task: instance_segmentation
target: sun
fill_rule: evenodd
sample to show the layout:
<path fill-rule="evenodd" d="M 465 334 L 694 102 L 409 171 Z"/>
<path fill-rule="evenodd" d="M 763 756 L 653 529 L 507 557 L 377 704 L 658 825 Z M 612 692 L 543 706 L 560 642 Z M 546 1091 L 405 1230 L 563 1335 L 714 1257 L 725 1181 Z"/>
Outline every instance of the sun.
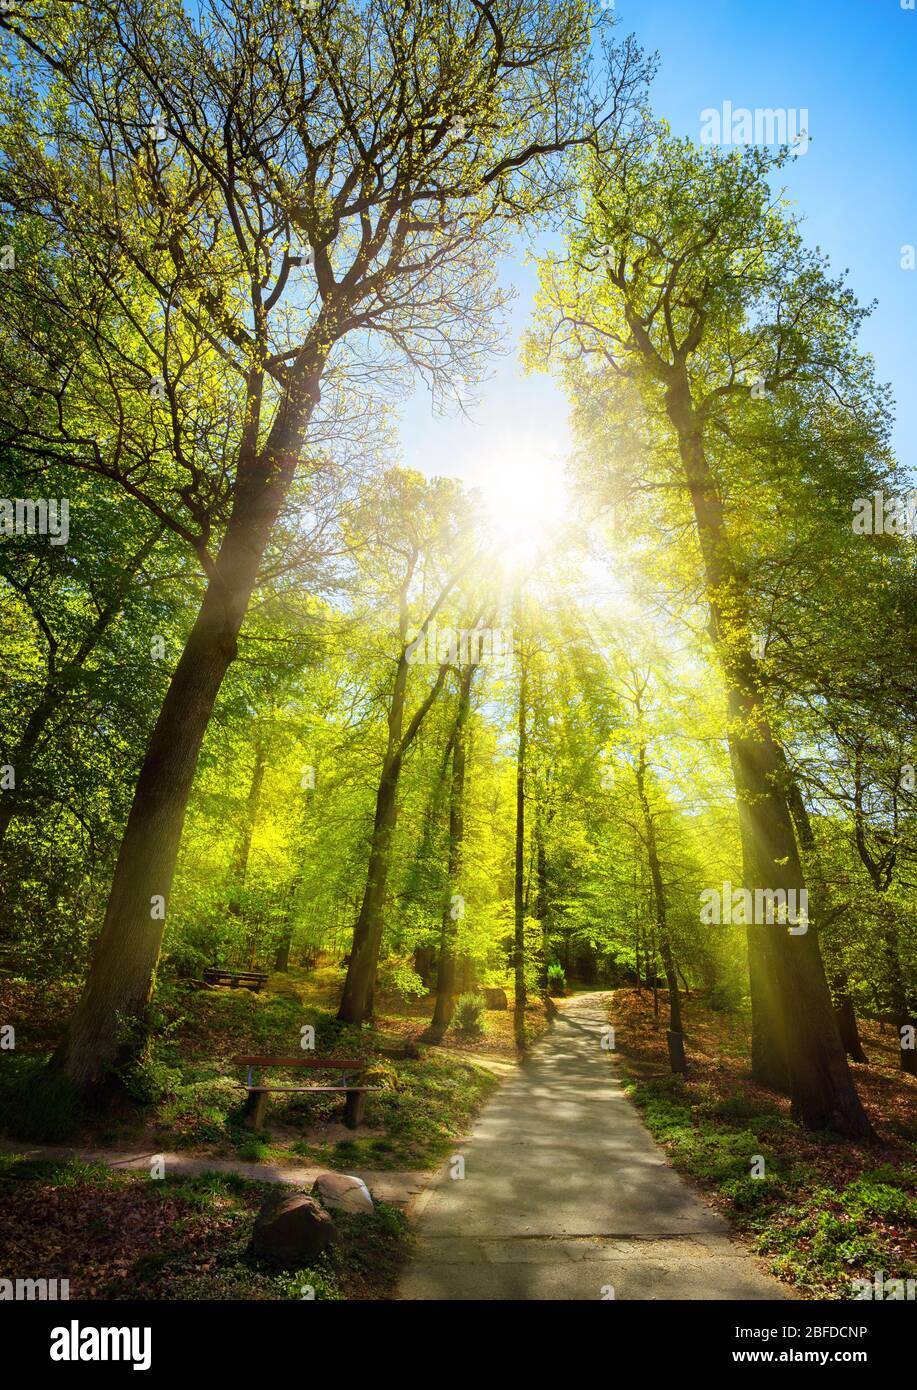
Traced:
<path fill-rule="evenodd" d="M 562 457 L 548 450 L 538 439 L 523 440 L 516 437 L 512 441 L 499 445 L 488 452 L 487 465 L 479 470 L 472 483 L 481 493 L 501 566 L 513 568 L 528 565 L 548 544 L 567 518 L 568 498 Z"/>

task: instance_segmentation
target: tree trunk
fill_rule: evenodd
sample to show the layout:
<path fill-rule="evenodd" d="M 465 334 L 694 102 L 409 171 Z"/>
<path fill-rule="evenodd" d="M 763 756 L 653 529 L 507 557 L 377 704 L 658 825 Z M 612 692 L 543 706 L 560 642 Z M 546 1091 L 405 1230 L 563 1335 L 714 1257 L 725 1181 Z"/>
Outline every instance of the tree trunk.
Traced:
<path fill-rule="evenodd" d="M 917 1050 L 902 1046 L 902 1030 L 906 1028 L 917 1028 L 917 1018 L 910 1008 L 901 968 L 898 925 L 895 921 L 895 904 L 889 904 L 883 929 L 883 945 L 889 979 L 889 990 L 892 1016 L 899 1043 L 900 1067 L 906 1074 L 917 1075 Z"/>
<path fill-rule="evenodd" d="M 146 1044 L 147 1018 L 186 807 L 201 746 L 223 678 L 236 653 L 236 643 L 257 579 L 261 558 L 293 478 L 306 425 L 318 396 L 318 367 L 308 383 L 299 384 L 299 405 L 285 404 L 274 423 L 264 452 L 255 456 L 250 443 L 243 446 L 232 513 L 194 625 L 172 677 L 143 762 L 116 865 L 102 930 L 97 940 L 85 987 L 51 1065 L 80 1089 L 89 1090 L 103 1081 L 119 1063 L 137 1055 Z"/>
<path fill-rule="evenodd" d="M 534 915 L 541 925 L 541 952 L 538 967 L 539 989 L 543 995 L 548 989 L 547 975 L 549 951 L 548 930 L 548 880 L 547 857 L 544 839 L 543 819 L 544 814 L 540 798 L 536 797 L 534 826 L 536 877 L 537 888 Z"/>
<path fill-rule="evenodd" d="M 288 890 L 284 924 L 281 936 L 276 948 L 273 968 L 275 972 L 284 973 L 289 970 L 290 958 L 294 929 L 294 916 L 296 900 L 300 885 L 302 881 L 302 872 L 299 868 L 293 876 Z"/>
<path fill-rule="evenodd" d="M 743 880 L 747 889 L 782 889 L 799 894 L 805 882 L 781 773 L 780 757 L 764 704 L 760 671 L 751 654 L 746 591 L 732 561 L 721 506 L 705 452 L 702 427 L 694 412 L 686 371 L 680 369 L 666 391 L 666 406 L 676 434 L 694 513 L 703 561 L 713 635 L 728 690 L 728 741 L 737 794 L 744 867 Z M 794 1117 L 812 1129 L 831 1128 L 848 1137 L 871 1137 L 872 1128 L 856 1092 L 839 1036 L 815 929 L 794 936 L 776 924 L 748 929 L 753 1028 L 752 1067 L 756 1079 L 768 1084 L 788 1077 Z"/>
<path fill-rule="evenodd" d="M 636 984 L 638 995 L 642 997 L 643 985 L 641 970 L 640 932 L 640 909 L 638 892 L 636 867 L 637 859 L 637 846 L 635 837 L 634 848 L 633 898 L 634 916 L 634 939 Z"/>
<path fill-rule="evenodd" d="M 456 889 L 462 869 L 464 832 L 464 789 L 465 785 L 467 725 L 470 708 L 470 696 L 475 667 L 470 665 L 462 677 L 452 743 L 452 774 L 450 790 L 448 866 L 447 883 L 442 918 L 435 1007 L 429 1030 L 431 1041 L 441 1040 L 451 1020 L 455 994 L 455 945 L 456 929 L 452 894 Z"/>
<path fill-rule="evenodd" d="M 342 1022 L 361 1023 L 371 1016 L 374 986 L 383 930 L 383 911 L 390 863 L 393 834 L 397 818 L 397 791 L 401 768 L 400 755 L 387 755 L 378 788 L 366 885 L 359 915 L 355 927 L 344 987 L 337 1016 Z"/>
<path fill-rule="evenodd" d="M 839 975 L 834 980 L 835 1015 L 842 1043 L 848 1056 L 853 1060 L 860 1063 L 868 1063 L 868 1058 L 863 1049 L 854 1007 L 847 989 L 846 977 Z"/>
<path fill-rule="evenodd" d="M 663 881 L 653 818 L 646 791 L 646 768 L 645 747 L 640 745 L 635 775 L 645 831 L 647 854 L 653 890 L 656 922 L 663 968 L 666 980 L 670 1013 L 669 1030 L 680 1037 L 683 1033 L 680 994 L 671 943 L 668 931 L 666 894 Z M 670 1056 L 673 1070 L 684 1071 L 684 1053 L 683 1044 L 673 1050 L 670 1043 Z M 676 1066 L 676 1058 L 680 1059 L 680 1065 Z"/>
<path fill-rule="evenodd" d="M 276 948 L 273 970 L 277 973 L 284 973 L 288 971 L 292 941 L 292 926 L 286 928 Z"/>
<path fill-rule="evenodd" d="M 347 972 L 337 1017 L 341 1022 L 360 1023 L 372 1016 L 374 987 L 383 932 L 383 913 L 397 810 L 397 790 L 404 757 L 443 685 L 448 666 L 440 665 L 436 680 L 404 730 L 406 692 L 410 665 L 409 660 L 407 590 L 413 568 L 412 564 L 403 583 L 401 592 L 400 633 L 403 646 L 396 668 L 389 711 L 387 745 L 377 797 L 366 885 L 359 916 L 355 925 Z M 440 593 L 421 629 L 424 633 L 455 581 L 451 579 Z"/>
<path fill-rule="evenodd" d="M 514 1034 L 516 1046 L 522 1050 L 525 1046 L 525 1018 L 526 998 L 524 929 L 525 925 L 525 780 L 527 745 L 527 670 L 524 656 L 520 656 L 521 665 L 518 701 L 514 878 Z"/>
<path fill-rule="evenodd" d="M 901 969 L 899 935 L 894 903 L 889 903 L 884 896 L 891 886 L 897 854 L 896 850 L 883 860 L 874 858 L 867 844 L 862 803 L 861 765 L 857 761 L 854 802 L 855 841 L 860 858 L 867 870 L 878 898 L 878 911 L 883 952 L 888 980 L 888 990 L 894 1025 L 898 1034 L 901 1069 L 909 1074 L 917 1074 L 917 1050 L 901 1046 L 903 1028 L 917 1027 L 917 1019 L 909 1006 L 908 992 Z"/>
<path fill-rule="evenodd" d="M 822 903 L 827 904 L 828 892 L 824 874 L 820 868 L 814 829 L 798 782 L 787 762 L 784 750 L 780 748 L 785 770 L 785 784 L 790 810 L 800 847 L 809 858 L 808 862 L 816 867 L 818 893 Z M 868 1061 L 862 1046 L 855 1011 L 849 993 L 849 981 L 843 968 L 833 971 L 832 990 L 835 1017 L 842 1045 L 848 1057 L 863 1064 Z M 831 913 L 832 919 L 842 913 L 843 907 L 835 907 Z M 823 913 L 816 916 L 817 923 L 825 917 Z"/>

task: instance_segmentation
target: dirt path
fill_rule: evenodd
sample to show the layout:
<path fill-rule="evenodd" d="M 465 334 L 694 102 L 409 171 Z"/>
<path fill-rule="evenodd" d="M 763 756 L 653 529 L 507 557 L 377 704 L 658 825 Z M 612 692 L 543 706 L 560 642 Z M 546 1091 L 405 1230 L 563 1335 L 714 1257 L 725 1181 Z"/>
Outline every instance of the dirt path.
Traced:
<path fill-rule="evenodd" d="M 228 1159 L 190 1157 L 186 1154 L 149 1149 L 125 1151 L 109 1149 L 72 1148 L 46 1145 L 26 1146 L 0 1139 L 0 1152 L 20 1154 L 24 1158 L 63 1161 L 74 1158 L 86 1163 L 99 1163 L 120 1171 L 150 1171 L 154 1159 L 163 1160 L 166 1175 L 194 1176 L 209 1172 L 230 1173 L 255 1181 L 287 1184 L 308 1189 L 320 1173 L 330 1171 L 325 1166 L 284 1165 Z M 375 1197 L 407 1209 L 435 1175 L 428 1171 L 371 1171 L 354 1168 L 353 1175 L 362 1177 Z"/>

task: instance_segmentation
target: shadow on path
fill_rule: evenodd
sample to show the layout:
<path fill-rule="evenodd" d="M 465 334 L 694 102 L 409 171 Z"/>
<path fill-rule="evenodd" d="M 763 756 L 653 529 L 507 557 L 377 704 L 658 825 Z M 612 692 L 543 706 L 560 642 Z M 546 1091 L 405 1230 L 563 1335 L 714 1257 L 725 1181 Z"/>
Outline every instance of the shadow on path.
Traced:
<path fill-rule="evenodd" d="M 572 998 L 524 1064 L 484 1109 L 468 1141 L 455 1150 L 464 1160 L 464 1178 L 451 1178 L 451 1163 L 417 1202 L 419 1224 L 416 1254 L 402 1279 L 398 1297 L 405 1299 L 776 1299 L 792 1297 L 786 1288 L 763 1271 L 749 1253 L 730 1237 L 726 1222 L 702 1201 L 667 1163 L 628 1100 L 600 1036 L 608 1023 L 605 994 L 587 994 Z"/>

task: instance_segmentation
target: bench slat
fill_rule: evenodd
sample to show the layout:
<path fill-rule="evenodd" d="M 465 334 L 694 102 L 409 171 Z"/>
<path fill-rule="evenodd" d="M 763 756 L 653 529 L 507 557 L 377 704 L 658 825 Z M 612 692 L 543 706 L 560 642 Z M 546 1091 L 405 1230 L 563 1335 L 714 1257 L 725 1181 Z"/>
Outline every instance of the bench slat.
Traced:
<path fill-rule="evenodd" d="M 251 1093 L 297 1093 L 330 1092 L 372 1092 L 381 1090 L 381 1087 L 353 1086 L 326 1086 L 292 1087 L 244 1086 L 245 1090 Z"/>
<path fill-rule="evenodd" d="M 213 983 L 230 980 L 248 983 L 257 983 L 261 984 L 265 983 L 268 977 L 263 975 L 243 974 L 231 972 L 205 972 L 205 979 L 209 982 Z"/>
<path fill-rule="evenodd" d="M 236 1056 L 231 1059 L 234 1065 L 274 1067 L 281 1069 L 286 1068 L 298 1068 L 352 1070 L 362 1070 L 366 1064 L 363 1059 L 249 1056 Z"/>
<path fill-rule="evenodd" d="M 268 972 L 246 970 L 239 968 L 210 966 L 212 967 L 204 967 L 204 973 L 213 973 L 221 975 L 225 975 L 267 978 Z"/>

